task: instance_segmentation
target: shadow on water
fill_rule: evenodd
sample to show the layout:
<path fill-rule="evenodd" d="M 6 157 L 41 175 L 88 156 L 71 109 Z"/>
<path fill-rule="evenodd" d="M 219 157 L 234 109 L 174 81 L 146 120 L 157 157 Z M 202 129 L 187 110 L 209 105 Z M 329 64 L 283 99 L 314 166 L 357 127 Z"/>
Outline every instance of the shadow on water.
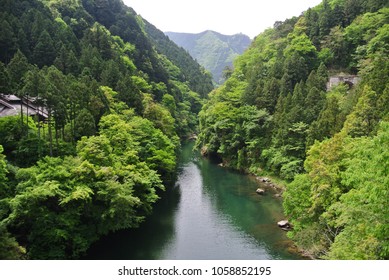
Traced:
<path fill-rule="evenodd" d="M 154 208 L 153 214 L 137 229 L 125 230 L 110 234 L 94 244 L 87 253 L 86 259 L 301 259 L 299 256 L 290 251 L 291 243 L 287 238 L 285 233 L 277 227 L 276 222 L 283 218 L 281 201 L 273 196 L 270 191 L 264 196 L 257 195 L 255 191 L 258 186 L 258 182 L 252 178 L 220 167 L 213 163 L 203 158 L 196 152 L 192 151 L 193 143 L 183 144 L 179 160 L 178 180 L 175 186 L 168 188 Z"/>
<path fill-rule="evenodd" d="M 174 213 L 180 198 L 179 188 L 175 187 L 166 190 L 159 201 L 155 205 L 152 214 L 146 218 L 145 222 L 141 224 L 139 228 L 122 230 L 110 234 L 102 238 L 91 247 L 88 251 L 85 259 L 107 259 L 120 260 L 124 259 L 137 260 L 147 260 L 160 259 L 160 253 L 163 249 L 164 245 L 174 236 Z"/>
<path fill-rule="evenodd" d="M 149 260 L 160 259 L 165 245 L 174 237 L 175 215 L 180 199 L 180 188 L 176 185 L 168 187 L 159 200 L 153 207 L 153 213 L 141 224 L 139 228 L 121 230 L 103 237 L 97 242 L 91 246 L 84 259 L 114 259 Z M 193 154 L 192 149 L 182 149 L 179 159 L 179 167 L 178 174 L 182 173 L 182 167 L 188 162 L 192 160 Z"/>

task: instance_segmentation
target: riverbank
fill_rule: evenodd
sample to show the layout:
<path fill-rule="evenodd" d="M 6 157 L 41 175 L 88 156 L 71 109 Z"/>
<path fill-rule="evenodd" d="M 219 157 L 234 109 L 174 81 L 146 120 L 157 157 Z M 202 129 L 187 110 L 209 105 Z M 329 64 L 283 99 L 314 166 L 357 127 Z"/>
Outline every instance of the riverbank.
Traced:
<path fill-rule="evenodd" d="M 269 188 L 270 188 L 276 192 L 274 196 L 281 199 L 282 202 L 282 195 L 283 193 L 286 189 L 287 182 L 278 177 L 273 174 L 262 171 L 261 176 L 256 174 L 250 173 L 249 175 L 255 178 L 258 182 L 263 183 Z M 290 248 L 291 252 L 301 255 L 302 257 L 307 259 L 314 260 L 316 259 L 313 255 L 299 247 L 292 239 L 290 239 L 293 244 Z M 293 225 L 291 225 L 291 229 L 289 230 L 293 230 Z"/>
<path fill-rule="evenodd" d="M 267 176 L 260 176 L 253 174 L 248 174 L 249 176 L 253 176 L 256 180 L 262 183 L 268 188 L 272 188 L 276 193 L 275 197 L 282 197 L 282 194 L 285 190 L 285 185 L 281 183 L 274 178 L 275 177 Z"/>
<path fill-rule="evenodd" d="M 259 171 L 255 172 L 246 169 L 242 170 L 237 170 L 234 168 L 230 167 L 227 163 L 223 162 L 224 163 L 219 163 L 218 166 L 224 168 L 236 171 L 241 173 L 247 176 L 254 178 L 259 182 L 265 184 L 266 187 L 271 188 L 277 192 L 276 197 L 282 197 L 282 193 L 286 190 L 286 181 L 285 181 L 280 178 L 269 172 L 267 172 L 261 169 Z M 206 158 L 208 158 L 207 154 L 202 151 L 201 150 L 201 155 Z"/>
<path fill-rule="evenodd" d="M 265 191 L 265 195 L 270 193 L 273 197 L 277 199 L 282 203 L 282 195 L 286 188 L 287 182 L 284 180 L 271 173 L 261 169 L 256 172 L 248 171 L 249 170 L 240 171 L 230 167 L 226 163 L 222 163 L 217 166 L 227 169 L 234 170 L 235 172 L 239 172 L 257 182 L 257 187 Z M 288 238 L 289 241 L 288 250 L 290 253 L 300 255 L 304 259 L 315 260 L 314 256 L 305 251 L 298 246 L 292 239 Z M 280 226 L 279 230 L 281 231 L 283 230 L 288 231 L 292 230 L 293 225 L 288 229 L 282 229 Z M 283 216 L 283 219 L 287 220 L 287 217 Z"/>

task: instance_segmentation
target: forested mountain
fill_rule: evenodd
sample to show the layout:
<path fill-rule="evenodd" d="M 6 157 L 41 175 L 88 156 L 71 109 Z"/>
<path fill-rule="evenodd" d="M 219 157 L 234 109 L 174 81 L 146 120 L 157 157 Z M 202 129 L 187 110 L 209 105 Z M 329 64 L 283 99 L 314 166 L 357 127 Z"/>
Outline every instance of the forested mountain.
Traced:
<path fill-rule="evenodd" d="M 202 67 L 199 72 L 199 66 L 198 62 L 194 60 L 190 55 L 175 43 L 168 38 L 164 33 L 151 24 L 144 20 L 145 24 L 145 28 L 146 32 L 151 40 L 155 45 L 158 52 L 165 55 L 165 56 L 182 70 L 182 76 L 183 82 L 186 78 L 188 80 L 190 88 L 196 92 L 200 93 L 201 97 L 206 97 L 213 88 L 211 75 Z"/>
<path fill-rule="evenodd" d="M 272 173 L 286 180 L 286 190 L 283 195 L 285 213 L 293 225 L 293 229 L 289 234 L 305 252 L 316 258 L 343 259 L 389 259 L 389 149 L 389 14 L 389 8 L 386 0 L 324 0 L 321 4 L 304 12 L 301 16 L 275 23 L 274 27 L 257 36 L 247 51 L 235 61 L 233 74 L 222 86 L 211 93 L 200 114 L 200 133 L 197 144 L 204 154 L 220 158 L 226 166 L 258 174 Z M 360 82 L 353 87 L 343 83 L 328 90 L 326 84 L 330 76 L 340 73 L 359 75 Z"/>
<path fill-rule="evenodd" d="M 251 42 L 250 38 L 246 35 L 242 34 L 229 35 L 225 35 L 212 31 L 208 30 L 201 33 L 195 34 L 188 33 L 166 32 L 165 34 L 178 45 L 182 47 L 186 50 L 202 65 L 209 71 L 210 71 L 216 84 L 221 84 L 225 80 L 223 73 L 227 68 L 227 72 L 232 66 L 232 64 L 236 57 L 244 52 L 250 44 Z"/>
<path fill-rule="evenodd" d="M 6 100 L 19 100 L 21 104 L 21 115 L 0 117 L 0 259 L 11 258 L 53 259 L 79 258 L 93 242 L 111 231 L 138 226 L 152 210 L 152 206 L 167 183 L 173 180 L 176 167 L 176 152 L 179 147 L 179 139 L 193 133 L 197 126 L 197 116 L 202 104 L 202 99 L 213 87 L 210 75 L 185 52 L 119 0 L 0 0 L 0 78 L 1 108 L 16 109 Z M 34 119 L 22 104 L 27 108 L 35 108 L 41 117 Z"/>

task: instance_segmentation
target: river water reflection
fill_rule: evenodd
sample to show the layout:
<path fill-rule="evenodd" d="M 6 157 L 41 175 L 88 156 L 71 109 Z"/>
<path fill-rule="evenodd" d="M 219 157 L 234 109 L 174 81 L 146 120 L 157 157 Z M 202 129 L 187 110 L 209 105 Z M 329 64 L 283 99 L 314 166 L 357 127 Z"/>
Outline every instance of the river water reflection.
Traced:
<path fill-rule="evenodd" d="M 206 159 L 201 158 L 198 153 L 192 151 L 193 143 L 183 144 L 180 160 L 180 168 L 176 185 L 168 189 L 160 201 L 156 205 L 153 213 L 140 228 L 122 231 L 108 235 L 92 246 L 88 252 L 87 259 L 177 259 L 185 260 L 198 259 L 299 259 L 298 255 L 291 254 L 288 250 L 290 244 L 284 232 L 277 227 L 276 222 L 282 218 L 282 210 L 281 201 L 270 192 L 263 196 L 259 196 L 255 193 L 258 183 L 250 177 L 220 167 Z"/>

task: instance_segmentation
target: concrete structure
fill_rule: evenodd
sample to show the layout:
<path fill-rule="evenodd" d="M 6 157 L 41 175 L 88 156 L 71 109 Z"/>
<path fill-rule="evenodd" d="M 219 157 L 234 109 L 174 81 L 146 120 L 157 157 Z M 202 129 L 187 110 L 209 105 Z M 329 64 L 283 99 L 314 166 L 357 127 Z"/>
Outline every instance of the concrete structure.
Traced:
<path fill-rule="evenodd" d="M 351 88 L 355 85 L 359 83 L 360 79 L 358 76 L 354 75 L 338 75 L 334 76 L 331 76 L 327 84 L 327 91 L 331 90 L 333 87 L 339 85 L 340 83 L 344 83 L 346 84 Z"/>
<path fill-rule="evenodd" d="M 22 109 L 24 115 L 29 115 L 29 116 L 38 118 L 40 121 L 44 121 L 48 118 L 48 114 L 45 108 L 35 105 L 35 99 L 30 98 L 28 99 L 24 98 L 20 98 L 15 95 L 9 94 L 0 94 L 0 117 L 20 115 Z"/>

